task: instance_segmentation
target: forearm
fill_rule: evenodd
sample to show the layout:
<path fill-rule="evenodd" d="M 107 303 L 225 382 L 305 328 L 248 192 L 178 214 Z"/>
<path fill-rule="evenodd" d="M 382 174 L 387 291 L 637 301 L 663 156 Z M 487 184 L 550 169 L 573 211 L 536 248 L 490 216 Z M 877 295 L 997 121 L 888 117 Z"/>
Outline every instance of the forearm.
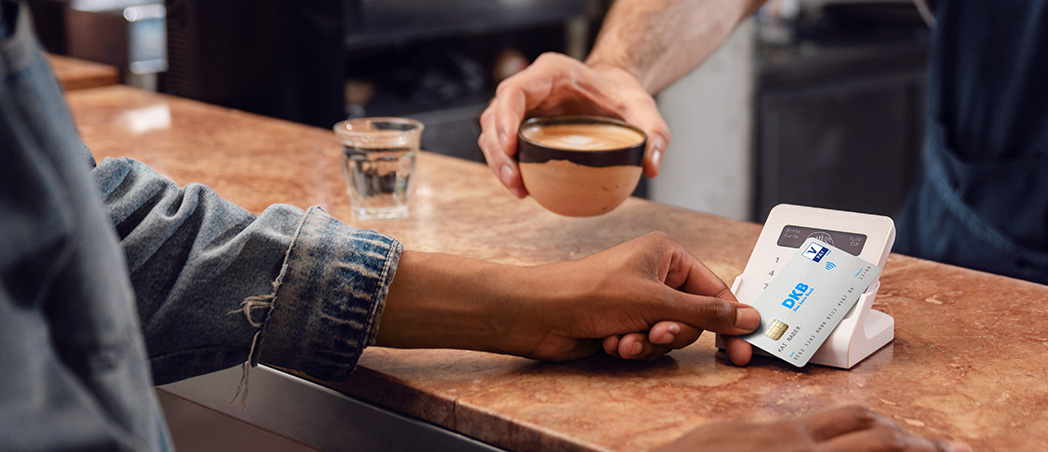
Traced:
<path fill-rule="evenodd" d="M 671 320 L 690 326 L 690 333 L 683 333 L 671 348 L 678 348 L 694 342 L 702 328 L 725 334 L 742 334 L 752 331 L 760 321 L 755 309 L 740 310 L 737 302 L 716 297 L 730 295 L 727 287 L 689 252 L 664 234 L 650 234 L 585 258 L 540 266 L 510 266 L 449 255 L 405 251 L 401 256 L 400 267 L 388 291 L 375 345 L 405 348 L 456 348 L 511 354 L 546 360 L 574 359 L 598 352 L 605 337 L 636 333 L 646 334 L 658 323 Z M 654 358 L 666 350 L 650 350 L 642 355 Z"/>
<path fill-rule="evenodd" d="M 609 66 L 627 71 L 636 77 L 648 92 L 654 94 L 699 65 L 725 41 L 735 27 L 758 8 L 765 0 L 617 0 L 608 13 L 593 49 L 586 63 L 591 66 Z"/>
<path fill-rule="evenodd" d="M 592 327 L 594 313 L 587 309 L 598 300 L 600 273 L 590 268 L 580 269 L 578 261 L 539 266 L 512 266 L 444 254 L 406 251 L 402 254 L 398 272 L 390 287 L 380 322 L 376 345 L 403 348 L 453 348 L 509 354 L 547 360 L 574 359 L 599 351 L 599 339 L 615 332 L 642 330 L 635 326 L 622 327 L 618 330 L 598 331 Z"/>
<path fill-rule="evenodd" d="M 501 321 L 507 310 L 513 310 L 520 305 L 515 290 L 522 285 L 514 271 L 521 268 L 444 254 L 403 251 L 398 272 L 390 286 L 380 322 L 376 345 L 403 348 L 449 348 L 501 352 L 508 352 L 494 341 L 505 328 Z"/>

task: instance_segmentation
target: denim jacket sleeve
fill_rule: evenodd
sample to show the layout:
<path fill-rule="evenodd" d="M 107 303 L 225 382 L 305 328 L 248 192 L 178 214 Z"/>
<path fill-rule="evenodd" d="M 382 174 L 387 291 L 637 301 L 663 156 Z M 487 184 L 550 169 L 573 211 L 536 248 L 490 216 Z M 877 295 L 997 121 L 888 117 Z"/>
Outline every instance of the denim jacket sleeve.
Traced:
<path fill-rule="evenodd" d="M 297 370 L 323 380 L 343 380 L 352 371 L 363 348 L 374 341 L 387 290 L 397 267 L 402 247 L 396 239 L 371 231 L 353 228 L 333 218 L 316 206 L 306 211 L 287 205 L 273 205 L 257 217 L 198 183 L 181 187 L 139 162 L 128 159 L 104 159 L 93 171 L 107 214 L 118 232 L 136 298 L 155 383 L 162 384 L 225 368 L 247 361 L 254 365 L 260 362 Z"/>

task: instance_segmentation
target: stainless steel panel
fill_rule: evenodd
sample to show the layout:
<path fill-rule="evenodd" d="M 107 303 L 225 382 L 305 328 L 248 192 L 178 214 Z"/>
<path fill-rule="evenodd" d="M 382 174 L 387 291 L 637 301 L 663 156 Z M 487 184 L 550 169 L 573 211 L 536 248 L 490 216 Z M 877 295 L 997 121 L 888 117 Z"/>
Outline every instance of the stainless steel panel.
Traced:
<path fill-rule="evenodd" d="M 464 451 L 493 452 L 501 450 L 468 437 L 342 394 L 338 392 L 265 366 L 259 366 L 251 370 L 249 392 L 245 405 L 230 402 L 237 390 L 242 374 L 238 367 L 158 387 L 162 391 L 232 417 L 258 428 L 289 438 L 312 448 L 328 451 Z"/>

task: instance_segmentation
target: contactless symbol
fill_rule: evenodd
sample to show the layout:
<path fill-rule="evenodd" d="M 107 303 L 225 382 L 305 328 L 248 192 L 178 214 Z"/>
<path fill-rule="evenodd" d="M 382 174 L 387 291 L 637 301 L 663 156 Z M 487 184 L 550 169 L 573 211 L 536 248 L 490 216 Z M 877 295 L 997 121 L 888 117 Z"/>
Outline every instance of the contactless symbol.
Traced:
<path fill-rule="evenodd" d="M 814 238 L 817 240 L 827 243 L 831 245 L 835 245 L 832 237 L 829 233 L 822 231 L 818 231 L 813 233 L 809 234 L 808 238 Z"/>
<path fill-rule="evenodd" d="M 778 320 L 773 320 L 769 326 L 764 333 L 764 335 L 776 341 L 780 339 L 784 333 L 789 327 L 787 324 Z"/>
<path fill-rule="evenodd" d="M 825 268 L 828 270 L 831 270 L 837 266 L 837 265 L 832 262 L 827 261 Z"/>

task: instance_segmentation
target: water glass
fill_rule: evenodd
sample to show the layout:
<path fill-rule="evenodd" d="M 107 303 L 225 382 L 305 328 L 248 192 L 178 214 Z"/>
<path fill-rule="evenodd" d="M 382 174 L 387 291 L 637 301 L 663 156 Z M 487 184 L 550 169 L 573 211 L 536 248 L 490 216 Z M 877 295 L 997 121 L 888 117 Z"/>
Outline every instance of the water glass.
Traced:
<path fill-rule="evenodd" d="M 351 119 L 337 123 L 333 128 L 338 139 L 343 148 L 342 169 L 351 203 L 351 209 L 354 216 L 361 220 L 405 218 L 408 214 L 412 179 L 421 136 L 424 126 L 421 122 L 406 118 L 376 117 Z"/>

